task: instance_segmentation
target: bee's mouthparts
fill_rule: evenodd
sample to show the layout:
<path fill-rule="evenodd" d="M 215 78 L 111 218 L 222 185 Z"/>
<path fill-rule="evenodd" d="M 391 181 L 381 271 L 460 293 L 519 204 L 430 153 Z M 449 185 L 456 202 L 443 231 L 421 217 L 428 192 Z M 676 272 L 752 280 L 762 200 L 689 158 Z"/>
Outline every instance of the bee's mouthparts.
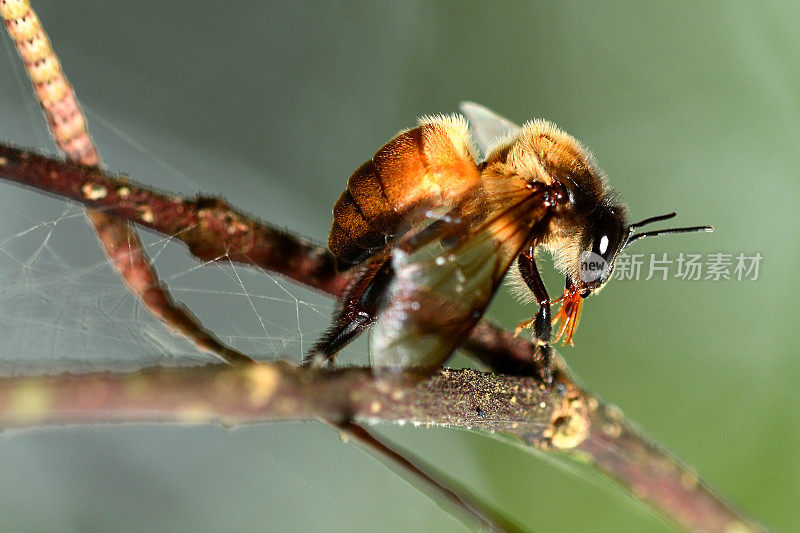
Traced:
<path fill-rule="evenodd" d="M 560 303 L 559 309 L 551 321 L 554 325 L 560 321 L 560 326 L 556 335 L 554 343 L 563 338 L 563 345 L 573 345 L 572 339 L 579 323 L 581 310 L 585 292 L 588 297 L 588 290 L 581 290 L 571 284 L 570 286 L 566 287 L 562 296 L 551 303 Z"/>

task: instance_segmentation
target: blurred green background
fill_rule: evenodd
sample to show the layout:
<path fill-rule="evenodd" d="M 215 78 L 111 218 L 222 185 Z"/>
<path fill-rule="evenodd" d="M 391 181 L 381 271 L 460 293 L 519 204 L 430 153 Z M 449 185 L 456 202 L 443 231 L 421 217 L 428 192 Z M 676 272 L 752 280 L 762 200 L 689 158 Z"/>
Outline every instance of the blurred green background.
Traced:
<path fill-rule="evenodd" d="M 763 254 L 758 281 L 618 281 L 587 303 L 574 346 L 561 352 L 584 385 L 620 408 L 730 499 L 776 530 L 796 530 L 800 475 L 799 362 L 793 337 L 798 315 L 797 284 L 800 116 L 800 78 L 797 32 L 800 8 L 796 2 L 631 3 L 349 2 L 126 3 L 41 1 L 34 4 L 86 109 L 107 166 L 168 190 L 224 194 L 233 205 L 320 241 L 326 239 L 331 207 L 350 173 L 398 130 L 410 126 L 422 114 L 453 112 L 461 99 L 478 101 L 519 122 L 538 116 L 555 122 L 590 147 L 637 219 L 676 209 L 680 224 L 714 224 L 716 233 L 665 238 L 638 243 L 636 252 Z M 108 427 L 6 432 L 0 438 L 0 530 L 356 530 L 463 530 L 463 525 L 410 485 L 326 428 L 312 423 L 259 426 L 228 431 L 215 427 Z M 6 375 L 44 369 L 127 368 L 203 357 L 167 334 L 142 312 L 104 265 L 78 209 L 5 184 L 0 189 L 1 368 Z M 564 468 L 483 436 L 451 430 L 385 426 L 380 432 L 419 454 L 533 531 L 666 531 L 671 527 L 599 477 L 580 468 Z M 167 280 L 204 320 L 236 345 L 265 357 L 297 357 L 325 324 L 331 303 L 284 281 L 248 272 L 247 287 L 238 293 L 230 270 L 210 266 L 197 270 L 181 248 L 147 235 Z M 0 56 L 0 139 L 55 153 L 15 60 Z M 504 291 L 488 315 L 508 327 L 533 314 L 535 305 L 520 306 Z M 365 363 L 367 345 L 361 341 L 346 360 Z M 562 281 L 549 273 L 550 294 L 558 294 Z M 271 301 L 268 290 L 285 291 Z M 253 294 L 263 295 L 254 312 Z"/>

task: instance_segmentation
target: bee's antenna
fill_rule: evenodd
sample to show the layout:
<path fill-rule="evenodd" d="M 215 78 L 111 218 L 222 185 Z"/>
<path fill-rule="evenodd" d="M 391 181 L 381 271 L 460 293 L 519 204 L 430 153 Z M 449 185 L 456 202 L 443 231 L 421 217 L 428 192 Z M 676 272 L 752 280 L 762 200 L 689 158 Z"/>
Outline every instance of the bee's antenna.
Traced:
<path fill-rule="evenodd" d="M 713 232 L 713 226 L 701 226 L 674 228 L 644 232 L 633 234 L 634 229 L 656 222 L 674 218 L 677 214 L 673 212 L 668 214 L 648 218 L 629 226 L 628 231 L 628 237 L 622 249 L 626 248 L 632 243 L 642 238 L 664 235 L 681 233 L 702 232 Z"/>
<path fill-rule="evenodd" d="M 676 212 L 672 212 L 667 214 L 651 217 L 630 225 L 628 230 L 640 227 L 656 222 L 670 219 L 676 217 Z"/>

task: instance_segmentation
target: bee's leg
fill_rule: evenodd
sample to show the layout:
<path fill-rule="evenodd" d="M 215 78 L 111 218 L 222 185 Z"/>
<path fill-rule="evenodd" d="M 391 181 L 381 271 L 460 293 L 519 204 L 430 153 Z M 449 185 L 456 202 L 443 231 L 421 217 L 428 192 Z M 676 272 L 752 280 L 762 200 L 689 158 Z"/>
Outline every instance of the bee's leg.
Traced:
<path fill-rule="evenodd" d="M 324 364 L 333 362 L 338 352 L 342 349 L 374 322 L 384 293 L 393 275 L 390 259 L 386 254 L 382 254 L 377 258 L 371 260 L 363 270 L 361 274 L 348 289 L 342 300 L 341 308 L 336 311 L 330 327 L 311 349 L 305 358 L 303 364 L 307 366 Z"/>
<path fill-rule="evenodd" d="M 550 299 L 535 262 L 534 255 L 534 248 L 532 247 L 519 255 L 518 262 L 519 271 L 523 279 L 536 298 L 539 308 L 534 319 L 534 340 L 538 344 L 541 356 L 541 377 L 548 384 L 552 383 L 552 376 L 550 368 L 551 356 L 550 338 L 552 333 Z"/>

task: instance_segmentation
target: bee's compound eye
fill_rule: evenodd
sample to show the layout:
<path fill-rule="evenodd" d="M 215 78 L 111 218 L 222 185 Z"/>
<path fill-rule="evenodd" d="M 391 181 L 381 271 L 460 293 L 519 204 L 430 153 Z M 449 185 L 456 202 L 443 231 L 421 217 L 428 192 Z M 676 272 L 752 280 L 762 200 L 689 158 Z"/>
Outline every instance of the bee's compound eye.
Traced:
<path fill-rule="evenodd" d="M 586 247 L 579 257 L 579 276 L 587 288 L 596 289 L 607 281 L 613 271 L 613 261 L 623 243 L 624 223 L 621 213 L 612 207 L 604 206 L 593 212 L 589 222 L 589 237 L 591 245 L 587 242 Z"/>
<path fill-rule="evenodd" d="M 600 214 L 594 226 L 594 238 L 591 252 L 601 257 L 607 262 L 611 260 L 618 250 L 619 245 L 621 241 L 623 230 L 621 222 L 614 214 L 612 210 L 606 210 Z"/>

